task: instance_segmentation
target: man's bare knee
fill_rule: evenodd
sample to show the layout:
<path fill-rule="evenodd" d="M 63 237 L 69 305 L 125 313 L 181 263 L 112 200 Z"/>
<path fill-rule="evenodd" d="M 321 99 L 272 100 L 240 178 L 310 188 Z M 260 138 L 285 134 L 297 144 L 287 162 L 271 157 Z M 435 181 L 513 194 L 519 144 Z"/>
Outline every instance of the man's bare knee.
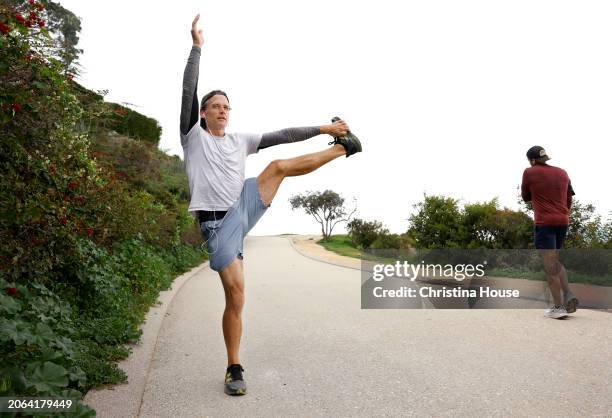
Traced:
<path fill-rule="evenodd" d="M 288 167 L 287 166 L 286 160 L 273 160 L 257 178 L 257 184 L 260 196 L 265 207 L 269 207 L 273 199 L 276 194 L 281 183 L 286 176 Z"/>
<path fill-rule="evenodd" d="M 277 159 L 270 162 L 264 171 L 271 177 L 285 177 L 287 172 L 287 165 L 285 160 Z"/>
<path fill-rule="evenodd" d="M 226 303 L 226 308 L 230 309 L 239 313 L 244 305 L 244 286 L 243 281 L 241 278 L 237 280 L 222 280 L 225 295 Z"/>
<path fill-rule="evenodd" d="M 225 294 L 226 302 L 226 306 L 231 309 L 241 309 L 244 302 L 244 281 L 242 267 L 242 261 L 237 258 L 219 273 Z"/>
<path fill-rule="evenodd" d="M 235 289 L 230 291 L 226 293 L 226 308 L 232 310 L 237 314 L 241 314 L 244 304 L 244 293 L 242 289 Z"/>
<path fill-rule="evenodd" d="M 560 270 L 560 264 L 558 261 L 554 260 L 548 260 L 544 262 L 544 269 L 547 274 L 555 276 L 559 274 Z"/>

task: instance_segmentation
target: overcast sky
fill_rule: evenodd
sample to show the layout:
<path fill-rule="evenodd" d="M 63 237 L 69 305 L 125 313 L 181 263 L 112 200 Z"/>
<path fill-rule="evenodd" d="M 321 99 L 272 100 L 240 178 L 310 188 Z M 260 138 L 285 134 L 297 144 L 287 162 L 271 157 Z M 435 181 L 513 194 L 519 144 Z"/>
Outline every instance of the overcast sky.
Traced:
<path fill-rule="evenodd" d="M 217 87 L 227 92 L 233 108 L 228 131 L 265 132 L 293 126 L 322 125 L 336 115 L 343 117 L 363 143 L 364 152 L 346 159 L 342 157 L 306 176 L 285 179 L 271 207 L 251 234 L 314 233 L 321 231 L 315 221 L 302 212 L 291 212 L 288 197 L 309 190 L 333 189 L 349 201 L 357 197 L 358 217 L 380 220 L 393 232 L 404 232 L 414 204 L 422 200 L 424 194 L 443 194 L 469 203 L 498 197 L 501 204 L 515 209 L 522 172 L 527 165 L 525 152 L 531 145 L 544 145 L 552 159 L 550 163 L 567 169 L 580 201 L 593 203 L 603 216 L 612 211 L 612 195 L 609 191 L 612 100 L 612 3 L 608 1 L 368 1 L 313 0 L 306 2 L 270 1 L 103 1 L 61 0 L 61 4 L 82 18 L 81 42 L 83 72 L 79 81 L 89 88 L 110 90 L 106 100 L 132 103 L 134 109 L 158 120 L 163 128 L 160 148 L 183 157 L 178 134 L 182 75 L 191 44 L 190 23 L 199 11 L 205 40 L 200 67 L 199 97 Z M 264 149 L 247 160 L 247 177 L 257 176 L 270 161 L 325 149 L 330 136 L 318 136 L 302 143 Z"/>

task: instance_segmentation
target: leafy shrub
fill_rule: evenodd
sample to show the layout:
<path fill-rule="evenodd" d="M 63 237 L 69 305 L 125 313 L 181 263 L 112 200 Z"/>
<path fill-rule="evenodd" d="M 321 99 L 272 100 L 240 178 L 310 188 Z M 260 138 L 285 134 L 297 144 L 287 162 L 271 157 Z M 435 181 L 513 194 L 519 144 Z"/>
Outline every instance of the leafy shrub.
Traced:
<path fill-rule="evenodd" d="M 25 285 L 10 283 L 0 277 L 0 336 L 0 350 L 3 360 L 0 364 L 0 375 L 2 379 L 1 396 L 53 396 L 80 399 L 86 388 L 86 374 L 76 361 L 79 345 L 73 339 L 76 333 L 73 320 L 73 312 L 69 304 L 64 301 L 56 294 L 40 283 L 32 282 Z M 79 403 L 77 412 L 81 416 L 94 416 L 93 410 Z"/>
<path fill-rule="evenodd" d="M 354 244 L 364 249 L 370 248 L 373 243 L 382 235 L 388 234 L 388 230 L 383 227 L 381 222 L 375 221 L 366 221 L 358 218 L 354 218 L 347 225 L 349 236 Z"/>
<path fill-rule="evenodd" d="M 409 249 L 414 247 L 413 240 L 406 234 L 380 233 L 372 244 L 370 248 L 375 249 Z"/>
<path fill-rule="evenodd" d="M 497 249 L 520 248 L 527 248 L 531 245 L 532 237 L 533 221 L 526 213 L 505 208 L 500 210 L 496 199 L 482 203 L 467 203 L 461 209 L 457 200 L 442 196 L 426 196 L 423 201 L 415 205 L 417 212 L 409 217 L 410 226 L 407 232 L 410 237 L 414 239 L 415 245 L 419 248 L 439 249 L 444 248 L 493 248 Z"/>
<path fill-rule="evenodd" d="M 496 248 L 500 249 L 517 248 L 528 248 L 532 241 L 533 222 L 527 214 L 507 209 L 499 209 L 496 198 L 488 202 L 467 204 L 463 208 L 462 216 L 464 228 L 467 234 L 464 244 L 467 248 Z"/>
<path fill-rule="evenodd" d="M 456 248 L 461 246 L 465 242 L 466 232 L 462 221 L 462 217 L 457 200 L 441 196 L 429 196 L 425 195 L 424 201 L 414 205 L 418 212 L 410 216 L 409 221 L 411 225 L 408 232 L 419 248 Z"/>
<path fill-rule="evenodd" d="M 143 115 L 130 109 L 115 104 L 111 106 L 113 112 L 108 124 L 109 128 L 121 134 L 153 144 L 151 145 L 157 146 L 161 136 L 161 128 L 156 120 Z"/>

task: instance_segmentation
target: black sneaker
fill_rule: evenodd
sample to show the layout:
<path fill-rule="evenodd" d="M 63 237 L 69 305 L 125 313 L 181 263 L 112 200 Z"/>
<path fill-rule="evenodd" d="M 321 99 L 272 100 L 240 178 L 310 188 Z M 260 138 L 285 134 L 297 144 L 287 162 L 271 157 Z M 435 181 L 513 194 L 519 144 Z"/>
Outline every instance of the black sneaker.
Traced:
<path fill-rule="evenodd" d="M 233 364 L 227 368 L 225 378 L 225 393 L 229 395 L 246 395 L 246 385 L 244 381 L 242 373 L 244 370 L 240 364 Z"/>
<path fill-rule="evenodd" d="M 572 294 L 568 294 L 564 303 L 564 305 L 566 309 L 567 313 L 572 313 L 576 312 L 579 303 L 578 299 Z"/>
<path fill-rule="evenodd" d="M 360 142 L 358 138 L 353 134 L 349 131 L 346 135 L 334 138 L 334 141 L 330 142 L 328 145 L 336 144 L 340 144 L 345 148 L 346 152 L 346 158 L 358 152 L 362 152 L 362 147 Z M 337 116 L 331 120 L 334 122 L 340 120 Z"/>

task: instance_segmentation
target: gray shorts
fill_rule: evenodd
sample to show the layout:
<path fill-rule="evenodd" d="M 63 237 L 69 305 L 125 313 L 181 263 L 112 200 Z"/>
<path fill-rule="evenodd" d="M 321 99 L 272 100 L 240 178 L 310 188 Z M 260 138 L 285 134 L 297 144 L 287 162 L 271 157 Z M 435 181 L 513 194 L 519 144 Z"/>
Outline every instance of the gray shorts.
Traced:
<path fill-rule="evenodd" d="M 255 225 L 267 209 L 262 202 L 258 189 L 256 178 L 249 178 L 245 180 L 239 199 L 228 209 L 226 214 L 222 219 L 202 222 L 200 224 L 202 235 L 209 254 L 210 267 L 218 272 L 224 269 L 237 257 L 242 258 L 243 250 L 243 242 L 246 235 Z"/>

